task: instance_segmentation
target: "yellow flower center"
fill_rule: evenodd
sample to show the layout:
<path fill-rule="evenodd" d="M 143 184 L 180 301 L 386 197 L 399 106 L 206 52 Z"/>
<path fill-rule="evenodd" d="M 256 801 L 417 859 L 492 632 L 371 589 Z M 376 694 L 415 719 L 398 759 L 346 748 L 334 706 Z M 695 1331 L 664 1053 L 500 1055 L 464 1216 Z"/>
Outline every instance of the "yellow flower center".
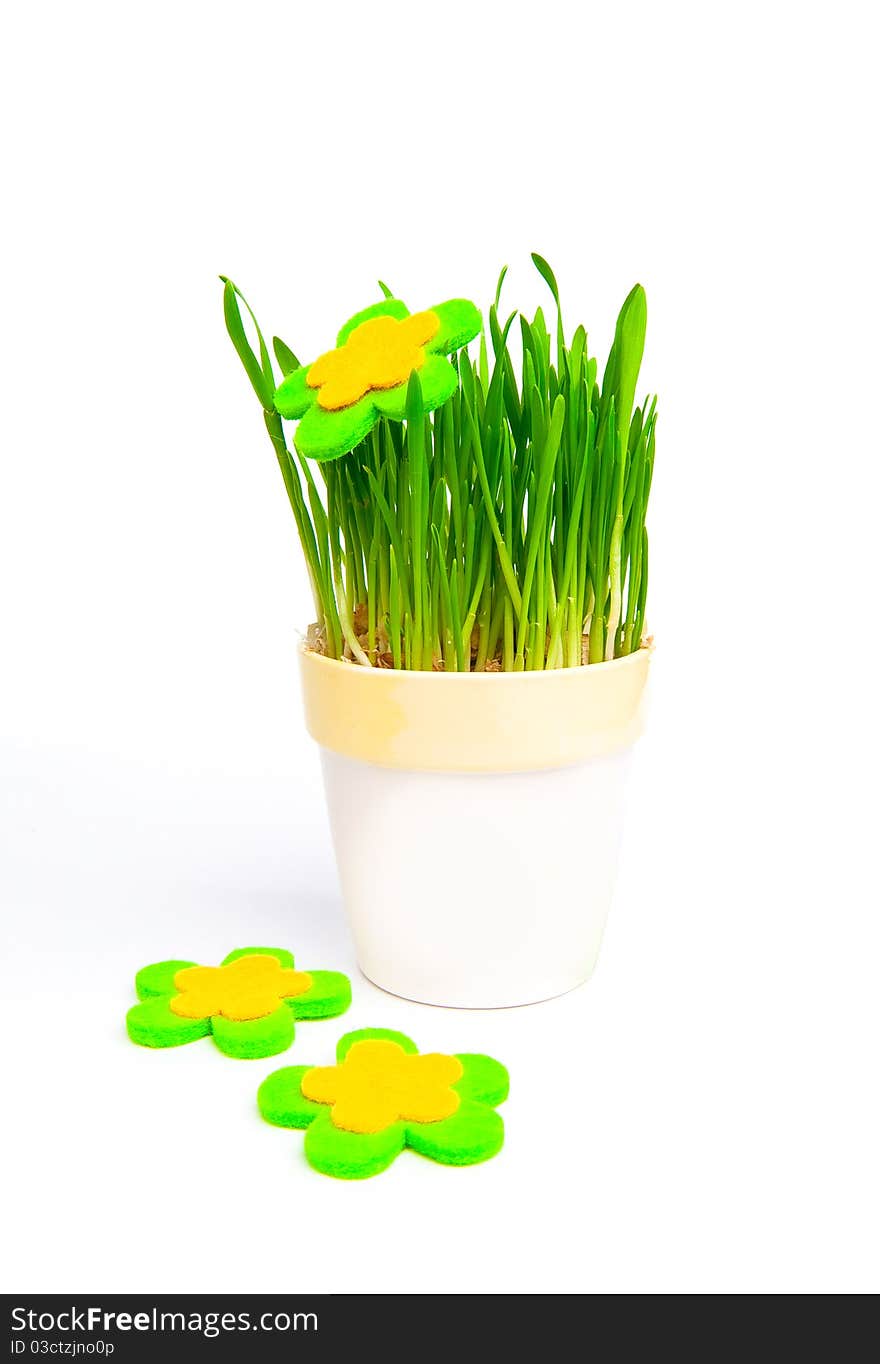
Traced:
<path fill-rule="evenodd" d="M 283 1000 L 305 992 L 313 984 L 310 974 L 282 967 L 280 961 L 272 955 L 251 954 L 239 958 L 227 965 L 216 967 L 195 966 L 182 969 L 175 975 L 174 984 L 179 993 L 170 1000 L 170 1009 L 181 1017 L 198 1019 L 219 1015 L 231 1020 L 244 1021 L 263 1017 L 275 1011 Z"/>
<path fill-rule="evenodd" d="M 401 320 L 388 316 L 369 318 L 353 329 L 342 346 L 321 356 L 310 366 L 306 380 L 309 387 L 318 389 L 318 405 L 325 410 L 338 410 L 352 405 L 372 389 L 389 389 L 407 381 L 411 373 L 423 365 L 425 358 L 424 346 L 436 333 L 440 324 L 437 314 L 427 309 Z"/>
<path fill-rule="evenodd" d="M 451 1087 L 464 1071 L 457 1057 L 442 1054 L 410 1055 L 397 1043 L 389 1040 L 370 1039 L 353 1043 L 340 1066 L 312 1068 L 302 1078 L 301 1089 L 304 1096 L 316 1102 L 331 1105 L 331 1119 L 335 1126 L 357 1133 L 373 1133 L 381 1131 L 399 1120 L 432 1122 L 451 1116 L 459 1108 L 459 1096 Z"/>

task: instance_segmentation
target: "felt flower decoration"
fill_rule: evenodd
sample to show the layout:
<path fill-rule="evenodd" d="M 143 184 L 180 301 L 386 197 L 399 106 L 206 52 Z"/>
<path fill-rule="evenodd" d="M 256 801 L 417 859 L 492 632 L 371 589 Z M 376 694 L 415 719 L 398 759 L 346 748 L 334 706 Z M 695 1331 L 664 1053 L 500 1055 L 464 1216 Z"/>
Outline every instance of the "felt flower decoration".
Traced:
<path fill-rule="evenodd" d="M 400 299 L 388 298 L 352 316 L 339 332 L 335 349 L 320 356 L 315 362 L 290 371 L 275 392 L 275 406 L 281 417 L 300 420 L 293 440 L 300 455 L 319 460 L 333 459 L 351 450 L 367 435 L 381 415 L 401 422 L 405 417 L 408 381 L 413 372 L 418 373 L 425 414 L 442 405 L 457 388 L 457 372 L 446 356 L 472 340 L 481 330 L 481 316 L 474 304 L 464 299 L 454 299 L 412 315 Z"/>
<path fill-rule="evenodd" d="M 134 986 L 140 1002 L 128 1011 L 126 1025 L 130 1040 L 151 1048 L 175 1047 L 212 1034 L 216 1046 L 228 1056 L 245 1059 L 272 1056 L 287 1049 L 294 1040 L 294 1020 L 330 1017 L 343 1013 L 351 1002 L 350 980 L 338 971 L 295 971 L 293 955 L 283 949 L 251 947 L 232 951 L 219 966 L 204 966 L 181 960 L 163 961 L 146 966 L 137 973 Z"/>
<path fill-rule="evenodd" d="M 273 1072 L 258 1089 L 258 1107 L 265 1120 L 277 1126 L 306 1129 L 304 1149 L 309 1163 L 319 1172 L 345 1179 L 361 1179 L 386 1170 L 405 1146 L 442 1164 L 465 1165 L 487 1160 L 502 1148 L 504 1124 L 494 1108 L 508 1096 L 509 1080 L 506 1068 L 493 1058 L 478 1054 L 419 1054 L 416 1045 L 404 1034 L 383 1029 L 365 1029 L 345 1034 L 337 1045 L 337 1065 L 320 1067 L 292 1066 Z"/>

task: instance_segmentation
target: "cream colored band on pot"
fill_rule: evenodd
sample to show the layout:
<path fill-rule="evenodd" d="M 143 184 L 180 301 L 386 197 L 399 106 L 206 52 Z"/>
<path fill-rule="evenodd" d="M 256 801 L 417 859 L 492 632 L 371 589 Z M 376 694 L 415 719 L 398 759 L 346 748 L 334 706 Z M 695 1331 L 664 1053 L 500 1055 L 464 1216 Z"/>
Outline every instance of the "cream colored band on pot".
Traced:
<path fill-rule="evenodd" d="M 525 771 L 563 767 L 629 747 L 641 732 L 641 708 L 651 650 L 643 647 L 636 653 L 614 661 L 575 668 L 533 672 L 476 674 L 404 671 L 374 668 L 332 660 L 305 649 L 301 651 L 301 674 L 307 729 L 320 746 L 356 759 L 386 767 L 423 771 L 486 772 Z"/>

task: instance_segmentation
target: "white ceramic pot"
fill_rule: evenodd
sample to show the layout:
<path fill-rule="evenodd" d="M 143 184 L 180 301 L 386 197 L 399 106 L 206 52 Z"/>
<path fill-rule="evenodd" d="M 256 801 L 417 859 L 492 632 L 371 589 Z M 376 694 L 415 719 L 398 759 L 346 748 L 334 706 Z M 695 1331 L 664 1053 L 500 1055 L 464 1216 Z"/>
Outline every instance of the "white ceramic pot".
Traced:
<path fill-rule="evenodd" d="M 587 980 L 595 966 L 614 885 L 630 749 L 640 730 L 649 649 L 626 658 L 588 667 L 529 673 L 448 674 L 369 669 L 302 652 L 301 671 L 308 730 L 321 746 L 330 822 L 343 895 L 361 970 L 372 982 L 393 993 L 429 1004 L 474 1008 L 528 1004 L 566 992 Z"/>

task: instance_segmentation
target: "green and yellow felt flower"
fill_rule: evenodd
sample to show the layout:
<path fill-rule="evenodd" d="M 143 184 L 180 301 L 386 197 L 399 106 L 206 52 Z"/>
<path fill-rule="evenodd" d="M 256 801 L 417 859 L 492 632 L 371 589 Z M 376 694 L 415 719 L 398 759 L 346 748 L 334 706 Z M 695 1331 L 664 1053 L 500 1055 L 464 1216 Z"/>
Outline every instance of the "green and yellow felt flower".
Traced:
<path fill-rule="evenodd" d="M 424 412 L 428 413 L 443 404 L 457 388 L 457 373 L 446 356 L 472 340 L 481 330 L 481 315 L 472 302 L 457 298 L 412 315 L 400 299 L 388 298 L 352 316 L 338 334 L 336 348 L 288 374 L 275 392 L 275 408 L 283 418 L 300 419 L 294 438 L 297 450 L 305 457 L 321 460 L 334 459 L 356 447 L 381 416 L 400 421 L 405 417 L 409 376 L 415 372 L 419 375 Z"/>
<path fill-rule="evenodd" d="M 382 1172 L 407 1147 L 442 1164 L 457 1165 L 475 1164 L 496 1155 L 503 1143 L 504 1125 L 494 1108 L 508 1096 L 509 1080 L 505 1067 L 491 1057 L 478 1054 L 419 1054 L 416 1045 L 404 1034 L 383 1029 L 364 1029 L 343 1035 L 337 1046 L 337 1065 L 328 1067 L 292 1066 L 273 1072 L 258 1089 L 258 1107 L 264 1119 L 277 1126 L 305 1129 L 305 1156 L 317 1171 L 340 1178 L 360 1179 Z"/>
<path fill-rule="evenodd" d="M 219 966 L 203 966 L 184 960 L 166 960 L 142 968 L 136 975 L 135 986 L 140 1003 L 130 1009 L 125 1020 L 130 1039 L 138 1044 L 153 1048 L 175 1047 L 211 1035 L 220 1050 L 233 1058 L 252 1059 L 275 1055 L 287 1049 L 294 1040 L 294 1019 L 314 1019 L 335 1016 L 347 1010 L 351 999 L 350 979 L 340 972 L 319 970 L 296 971 L 292 954 L 284 949 L 252 947 L 233 950 Z"/>

